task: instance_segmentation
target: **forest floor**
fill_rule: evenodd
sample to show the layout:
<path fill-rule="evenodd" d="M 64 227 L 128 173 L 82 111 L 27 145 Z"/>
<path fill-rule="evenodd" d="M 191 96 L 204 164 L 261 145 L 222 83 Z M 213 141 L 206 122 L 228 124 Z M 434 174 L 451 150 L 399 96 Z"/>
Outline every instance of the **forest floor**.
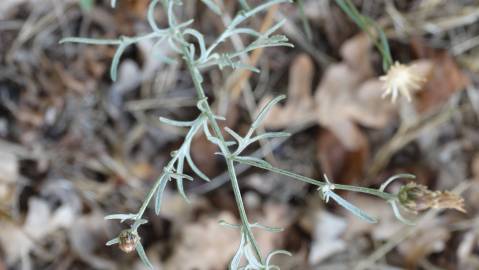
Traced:
<path fill-rule="evenodd" d="M 284 249 L 293 253 L 292 257 L 276 256 L 274 262 L 283 269 L 479 269 L 479 158 L 479 1 L 467 0 L 456 1 L 436 0 L 354 1 L 361 13 L 374 19 L 385 31 L 394 58 L 402 63 L 417 65 L 427 81 L 409 102 L 402 97 L 395 103 L 383 98 L 381 57 L 370 41 L 332 0 L 305 0 L 304 17 L 294 3 L 275 6 L 246 24 L 259 30 L 282 19 L 287 22 L 276 32 L 286 34 L 295 48 L 277 47 L 257 50 L 244 58 L 262 71 L 258 74 L 228 68 L 207 70 L 204 75 L 207 94 L 216 113 L 226 117 L 225 125 L 244 135 L 259 108 L 275 95 L 286 93 L 288 100 L 272 109 L 262 128 L 269 130 L 285 130 L 292 133 L 291 138 L 258 144 L 256 149 L 247 149 L 278 167 L 317 179 L 325 174 L 336 183 L 378 188 L 389 176 L 399 173 L 416 174 L 416 182 L 435 190 L 452 190 L 464 197 L 466 213 L 450 210 L 431 210 L 420 213 L 416 227 L 399 223 L 388 204 L 376 198 L 344 192 L 341 196 L 379 219 L 377 224 L 367 224 L 334 203 L 324 204 L 315 187 L 254 168 L 241 168 L 239 181 L 250 220 L 285 229 L 281 233 L 257 232 L 258 243 L 263 250 Z M 118 0 L 118 8 L 112 9 L 107 1 L 96 1 L 92 6 L 76 0 L 0 0 L 0 269 L 145 269 L 135 253 L 127 254 L 104 244 L 125 228 L 121 223 L 104 220 L 104 216 L 113 213 L 135 213 L 184 135 L 184 130 L 159 123 L 159 116 L 189 121 L 197 116 L 195 90 L 185 66 L 181 61 L 170 63 L 152 53 L 153 43 L 147 40 L 126 48 L 119 65 L 117 82 L 110 79 L 109 70 L 115 47 L 58 43 L 61 38 L 75 36 L 113 39 L 121 35 L 133 36 L 150 31 L 145 16 L 149 0 Z M 151 210 L 146 211 L 149 223 L 141 227 L 143 245 L 153 264 L 160 269 L 225 269 L 239 244 L 239 232 L 217 224 L 221 219 L 235 224 L 239 219 L 223 158 L 204 136 L 196 136 L 191 145 L 192 156 L 198 167 L 211 178 L 212 182 L 194 181 L 184 184 L 191 203 L 185 203 L 173 184 L 168 186 L 159 217 Z M 195 19 L 193 26 L 204 34 L 208 43 L 224 30 L 225 24 L 239 9 L 238 1 L 224 0 L 224 16 L 217 16 L 200 1 L 186 1 L 178 17 Z M 171 48 L 154 47 L 165 55 L 173 55 Z M 309 38 L 302 20 L 306 19 L 312 30 Z M 159 24 L 165 24 L 165 18 L 159 16 Z"/>

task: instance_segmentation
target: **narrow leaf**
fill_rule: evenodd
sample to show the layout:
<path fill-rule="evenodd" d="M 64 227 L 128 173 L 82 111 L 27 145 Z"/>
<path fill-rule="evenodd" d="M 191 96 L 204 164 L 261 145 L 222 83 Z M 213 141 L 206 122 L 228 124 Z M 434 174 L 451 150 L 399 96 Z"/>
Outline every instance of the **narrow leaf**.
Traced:
<path fill-rule="evenodd" d="M 166 187 L 169 180 L 169 175 L 165 174 L 158 180 L 161 181 L 160 185 L 157 190 L 155 200 L 155 211 L 156 215 L 159 215 L 161 208 L 161 204 L 163 197 L 163 193 Z"/>
<path fill-rule="evenodd" d="M 185 179 L 191 181 L 195 180 L 194 179 L 194 178 L 186 174 L 180 173 L 170 173 L 170 176 L 175 179 Z"/>
<path fill-rule="evenodd" d="M 242 137 L 237 133 L 233 130 L 228 127 L 226 127 L 224 128 L 227 133 L 231 135 L 234 139 L 240 143 L 243 141 L 243 137 Z"/>
<path fill-rule="evenodd" d="M 326 195 L 328 195 L 340 205 L 358 217 L 370 223 L 377 223 L 376 219 L 371 217 L 362 210 L 345 200 L 341 197 L 335 193 L 331 191 L 328 191 Z"/>
<path fill-rule="evenodd" d="M 268 254 L 267 258 L 266 259 L 266 269 L 272 269 L 270 268 L 274 266 L 270 266 L 270 262 L 273 256 L 280 254 L 286 255 L 289 256 L 293 256 L 291 255 L 293 254 L 288 251 L 284 250 L 277 250 Z"/>
<path fill-rule="evenodd" d="M 282 100 L 286 98 L 286 96 L 285 95 L 281 95 L 275 98 L 265 105 L 259 113 L 255 120 L 251 126 L 254 130 L 255 129 L 260 126 L 261 123 L 264 119 L 273 106 L 275 105 Z"/>
<path fill-rule="evenodd" d="M 184 158 L 179 158 L 178 161 L 177 165 L 176 172 L 174 175 L 173 173 L 170 175 L 176 179 L 177 187 L 178 191 L 183 198 L 186 202 L 190 203 L 190 201 L 186 194 L 184 190 L 183 179 L 189 179 L 183 175 Z M 188 176 L 191 180 L 192 178 Z"/>
<path fill-rule="evenodd" d="M 389 201 L 390 205 L 391 204 L 393 211 L 394 214 L 397 219 L 401 222 L 407 225 L 414 226 L 415 224 L 415 222 L 409 220 L 403 217 L 401 213 L 400 212 L 399 207 L 398 207 L 396 202 L 394 201 Z"/>
<path fill-rule="evenodd" d="M 275 138 L 282 138 L 291 136 L 291 133 L 283 132 L 267 132 L 269 133 L 265 133 L 258 135 L 250 140 L 253 142 L 261 140 L 265 140 Z"/>
<path fill-rule="evenodd" d="M 228 147 L 233 146 L 237 144 L 235 141 L 225 141 L 225 145 Z"/>
<path fill-rule="evenodd" d="M 91 38 L 71 37 L 67 37 L 69 38 L 64 38 L 59 41 L 59 44 L 70 43 L 90 44 L 91 45 L 120 45 L 121 41 L 117 39 L 95 39 Z"/>
<path fill-rule="evenodd" d="M 250 226 L 254 228 L 259 228 L 265 230 L 269 232 L 278 233 L 276 232 L 281 232 L 285 229 L 278 227 L 274 227 L 263 225 L 259 223 L 250 224 L 252 225 Z"/>
<path fill-rule="evenodd" d="M 196 174 L 201 178 L 206 181 L 209 182 L 212 180 L 202 172 L 196 165 L 193 161 L 190 154 L 189 154 L 185 156 L 188 164 L 195 174 Z"/>
<path fill-rule="evenodd" d="M 238 270 L 240 266 L 241 259 L 243 255 L 243 250 L 245 243 L 245 238 L 246 238 L 244 234 L 241 235 L 240 245 L 238 249 L 232 259 L 229 266 L 229 270 Z"/>
<path fill-rule="evenodd" d="M 153 267 L 146 255 L 146 254 L 141 243 L 137 243 L 136 248 L 136 250 L 140 258 L 144 265 L 151 269 L 153 269 Z"/>
<path fill-rule="evenodd" d="M 220 220 L 219 222 L 218 220 L 219 225 L 234 229 L 238 229 L 242 227 L 241 225 L 237 224 L 233 224 L 228 222 L 224 220 Z"/>
<path fill-rule="evenodd" d="M 137 219 L 131 227 L 131 230 L 136 231 L 137 231 L 138 228 L 142 225 L 147 223 L 149 222 L 145 219 L 138 219 L 138 221 Z"/>
<path fill-rule="evenodd" d="M 401 178 L 405 178 L 414 179 L 416 176 L 412 174 L 399 174 L 392 176 L 389 178 L 380 186 L 379 191 L 383 192 L 389 184 L 390 184 L 394 181 Z"/>
<path fill-rule="evenodd" d="M 119 239 L 118 237 L 113 239 L 112 239 L 108 241 L 105 245 L 108 246 L 115 245 L 113 244 L 117 244 L 119 243 Z"/>
<path fill-rule="evenodd" d="M 111 214 L 113 215 L 108 215 L 103 218 L 106 220 L 120 220 L 120 222 L 124 222 L 126 220 L 132 220 L 136 219 L 137 215 L 135 214 Z"/>
<path fill-rule="evenodd" d="M 257 164 L 261 166 L 259 167 L 272 167 L 271 164 L 264 160 L 255 157 L 245 156 L 238 157 L 240 156 L 236 157 L 235 156 L 235 161 L 242 163 L 251 164 Z"/>
<path fill-rule="evenodd" d="M 169 119 L 164 117 L 160 117 L 159 119 L 162 123 L 174 126 L 181 127 L 188 127 L 193 125 L 194 121 L 180 121 Z"/>

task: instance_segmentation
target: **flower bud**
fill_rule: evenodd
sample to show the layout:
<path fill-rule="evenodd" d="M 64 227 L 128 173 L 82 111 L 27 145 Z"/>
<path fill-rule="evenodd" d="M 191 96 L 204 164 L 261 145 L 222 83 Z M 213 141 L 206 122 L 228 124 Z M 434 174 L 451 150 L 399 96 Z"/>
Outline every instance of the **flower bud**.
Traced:
<path fill-rule="evenodd" d="M 139 236 L 135 233 L 130 230 L 124 230 L 118 235 L 119 241 L 119 247 L 123 252 L 128 253 L 134 251 L 139 240 Z"/>
<path fill-rule="evenodd" d="M 433 191 L 429 190 L 426 186 L 417 184 L 412 182 L 402 187 L 397 195 L 400 203 L 403 208 L 411 212 L 416 214 L 420 211 L 426 210 L 430 208 L 439 209 L 454 209 L 465 213 L 464 204 L 464 200 L 459 196 L 455 194 L 448 191 Z"/>

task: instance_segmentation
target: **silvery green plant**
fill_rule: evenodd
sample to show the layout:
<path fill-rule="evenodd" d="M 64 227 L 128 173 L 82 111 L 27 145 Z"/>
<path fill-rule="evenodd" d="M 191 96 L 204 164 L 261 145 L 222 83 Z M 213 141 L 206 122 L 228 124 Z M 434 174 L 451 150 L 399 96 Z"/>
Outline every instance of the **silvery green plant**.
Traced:
<path fill-rule="evenodd" d="M 372 217 L 337 194 L 336 190 L 342 190 L 363 193 L 378 197 L 390 203 L 398 219 L 407 223 L 411 223 L 401 216 L 399 209 L 400 202 L 397 195 L 385 191 L 386 186 L 394 180 L 400 178 L 414 178 L 414 175 L 404 174 L 393 176 L 378 189 L 360 187 L 349 185 L 334 184 L 325 176 L 324 181 L 317 180 L 275 167 L 264 160 L 244 154 L 244 150 L 260 140 L 289 136 L 290 134 L 282 132 L 273 132 L 259 133 L 258 128 L 272 107 L 286 97 L 280 96 L 272 100 L 258 113 L 246 135 L 242 136 L 229 128 L 224 129 L 235 140 L 231 141 L 226 140 L 218 123 L 225 119 L 212 111 L 203 87 L 203 70 L 207 67 L 242 69 L 249 69 L 255 72 L 260 72 L 257 68 L 241 62 L 239 57 L 258 48 L 281 46 L 292 47 L 285 36 L 274 34 L 284 22 L 279 22 L 263 33 L 242 25 L 246 20 L 266 10 L 273 5 L 286 3 L 290 0 L 269 0 L 255 7 L 250 6 L 246 1 L 239 1 L 242 9 L 233 19 L 223 32 L 211 44 L 207 44 L 202 33 L 191 27 L 194 20 L 180 21 L 174 11 L 182 6 L 182 0 L 151 0 L 146 17 L 152 32 L 132 37 L 125 36 L 115 39 L 65 38 L 61 42 L 79 43 L 116 46 L 116 52 L 112 60 L 110 72 L 112 80 L 116 80 L 120 58 L 127 47 L 143 40 L 153 40 L 156 44 L 152 49 L 159 53 L 159 45 L 166 43 L 179 55 L 184 62 L 193 82 L 196 91 L 198 115 L 193 121 L 182 121 L 160 118 L 161 122 L 188 130 L 181 146 L 172 153 L 172 158 L 163 169 L 163 172 L 146 196 L 142 205 L 136 213 L 126 213 L 107 215 L 105 219 L 131 223 L 130 227 L 120 233 L 118 237 L 108 241 L 107 245 L 118 244 L 122 250 L 127 252 L 136 250 L 143 263 L 150 268 L 154 268 L 145 254 L 138 231 L 139 227 L 148 222 L 144 217 L 145 211 L 153 200 L 155 212 L 159 215 L 164 190 L 169 182 L 175 182 L 178 191 L 185 200 L 189 201 L 184 188 L 184 180 L 192 181 L 195 177 L 185 173 L 185 162 L 189 166 L 194 174 L 205 181 L 211 181 L 194 163 L 190 151 L 192 139 L 202 133 L 207 137 L 208 141 L 219 148 L 219 155 L 224 157 L 240 218 L 241 224 L 233 224 L 221 220 L 220 225 L 240 230 L 240 244 L 230 263 L 229 269 L 279 269 L 279 267 L 271 264 L 271 258 L 278 254 L 290 255 L 288 251 L 280 250 L 271 251 L 265 256 L 256 242 L 253 229 L 262 229 L 274 233 L 282 230 L 250 221 L 246 213 L 235 170 L 235 163 L 244 164 L 287 176 L 291 178 L 317 186 L 320 195 L 326 203 L 331 199 L 358 217 L 370 223 L 377 222 L 376 218 Z M 239 51 L 219 52 L 218 47 L 234 35 L 247 35 L 254 38 L 252 42 Z M 168 17 L 168 27 L 162 28 L 158 25 L 154 16 L 156 10 L 160 5 Z M 222 1 L 202 0 L 205 5 L 220 17 L 223 13 L 222 6 L 217 3 Z M 116 1 L 112 0 L 111 5 L 115 7 Z M 162 59 L 173 60 L 162 55 Z"/>

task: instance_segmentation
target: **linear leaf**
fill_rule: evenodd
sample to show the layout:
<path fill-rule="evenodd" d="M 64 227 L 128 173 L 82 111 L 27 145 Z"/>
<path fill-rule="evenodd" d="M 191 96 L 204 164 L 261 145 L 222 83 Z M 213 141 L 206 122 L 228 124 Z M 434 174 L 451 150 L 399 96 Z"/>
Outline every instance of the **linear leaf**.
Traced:
<path fill-rule="evenodd" d="M 403 217 L 400 211 L 398 206 L 397 205 L 396 201 L 389 201 L 390 205 L 391 204 L 393 211 L 394 214 L 397 219 L 401 222 L 407 225 L 414 226 L 415 224 L 415 222 L 409 220 Z"/>
<path fill-rule="evenodd" d="M 193 121 L 181 121 L 169 119 L 164 117 L 160 117 L 159 119 L 162 123 L 174 126 L 181 127 L 186 127 L 190 126 L 195 122 Z"/>
<path fill-rule="evenodd" d="M 331 191 L 328 191 L 326 195 L 327 195 L 334 200 L 340 205 L 358 217 L 370 223 L 377 223 L 377 219 L 371 217 L 362 210 L 347 201 L 335 193 Z"/>
<path fill-rule="evenodd" d="M 119 243 L 119 239 L 118 237 L 113 239 L 112 239 L 108 241 L 105 245 L 108 246 L 115 245 L 113 244 L 117 244 Z"/>
<path fill-rule="evenodd" d="M 111 214 L 113 215 L 108 215 L 104 217 L 104 219 L 109 220 L 113 220 L 117 219 L 121 221 L 119 222 L 125 222 L 123 221 L 132 219 L 130 220 L 136 219 L 137 215 L 135 214 Z"/>
<path fill-rule="evenodd" d="M 163 197 L 163 193 L 169 180 L 169 176 L 168 174 L 164 174 L 160 179 L 159 181 L 161 181 L 160 185 L 157 190 L 155 200 L 155 211 L 156 215 L 159 215 L 161 208 L 161 204 Z"/>
<path fill-rule="evenodd" d="M 252 141 L 250 142 L 254 142 L 256 141 L 269 139 L 276 138 L 282 138 L 291 136 L 291 133 L 283 132 L 269 132 L 265 133 L 258 135 L 250 140 Z"/>
<path fill-rule="evenodd" d="M 259 113 L 255 120 L 252 124 L 251 126 L 254 130 L 255 129 L 260 126 L 261 123 L 264 119 L 273 106 L 277 104 L 277 103 L 286 98 L 286 96 L 285 95 L 281 95 L 273 99 L 265 105 Z"/>
<path fill-rule="evenodd" d="M 195 174 L 196 174 L 201 178 L 206 181 L 209 182 L 212 180 L 202 172 L 196 165 L 193 161 L 190 155 L 188 155 L 190 154 L 186 155 L 186 159 L 188 164 Z"/>
<path fill-rule="evenodd" d="M 234 139 L 240 143 L 243 141 L 243 137 L 242 137 L 237 133 L 233 130 L 228 127 L 226 127 L 224 128 L 227 133 L 231 135 Z"/>
<path fill-rule="evenodd" d="M 69 38 L 64 38 L 59 41 L 59 44 L 70 43 L 90 44 L 91 45 L 120 45 L 121 41 L 117 39 L 97 39 L 91 38 L 71 37 L 67 37 Z"/>
<path fill-rule="evenodd" d="M 151 269 L 153 269 L 153 267 L 151 263 L 146 255 L 146 254 L 141 243 L 139 241 L 136 245 L 136 250 L 140 258 L 144 265 Z"/>
<path fill-rule="evenodd" d="M 176 173 L 173 174 L 172 172 L 171 177 L 175 178 L 177 185 L 177 187 L 178 191 L 183 198 L 186 202 L 190 203 L 190 201 L 186 194 L 184 190 L 183 179 L 188 179 L 188 177 L 192 180 L 192 178 L 188 176 L 187 178 L 183 173 L 184 161 L 184 157 L 180 157 L 178 160 L 176 169 Z"/>
<path fill-rule="evenodd" d="M 240 245 L 237 251 L 233 257 L 231 261 L 229 266 L 229 270 L 238 270 L 240 265 L 241 259 L 243 255 L 243 251 L 245 243 L 245 239 L 246 237 L 243 233 L 241 236 Z"/>
<path fill-rule="evenodd" d="M 239 156 L 234 159 L 239 162 L 243 162 L 247 164 L 250 163 L 251 165 L 251 163 L 255 164 L 254 163 L 258 164 L 263 167 L 271 167 L 271 164 L 266 161 L 255 157 L 247 156 Z"/>

